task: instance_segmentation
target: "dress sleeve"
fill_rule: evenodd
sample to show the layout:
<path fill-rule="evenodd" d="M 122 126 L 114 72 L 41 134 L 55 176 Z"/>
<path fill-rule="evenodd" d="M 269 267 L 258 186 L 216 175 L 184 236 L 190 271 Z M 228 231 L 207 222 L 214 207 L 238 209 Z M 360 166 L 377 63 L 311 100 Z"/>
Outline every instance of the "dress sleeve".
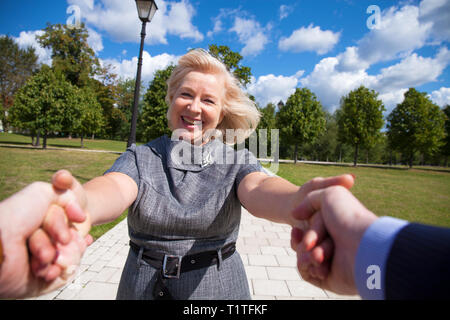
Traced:
<path fill-rule="evenodd" d="M 111 168 L 104 172 L 104 175 L 111 172 L 119 172 L 127 175 L 133 179 L 139 187 L 140 177 L 138 163 L 136 155 L 136 150 L 137 148 L 135 144 L 133 144 L 115 161 Z"/>
<path fill-rule="evenodd" d="M 257 159 L 251 152 L 246 149 L 244 149 L 237 152 L 238 153 L 237 160 L 240 167 L 236 176 L 235 183 L 236 191 L 240 183 L 245 176 L 253 172 L 263 172 L 263 169 L 260 163 Z"/>

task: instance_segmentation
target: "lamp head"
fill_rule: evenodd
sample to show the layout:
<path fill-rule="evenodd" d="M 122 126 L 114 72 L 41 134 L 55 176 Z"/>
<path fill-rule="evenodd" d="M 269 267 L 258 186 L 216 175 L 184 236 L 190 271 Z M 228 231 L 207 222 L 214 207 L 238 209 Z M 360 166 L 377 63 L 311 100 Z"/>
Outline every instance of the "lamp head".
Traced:
<path fill-rule="evenodd" d="M 142 22 L 150 22 L 158 9 L 158 8 L 155 1 L 153 0 L 136 0 L 136 3 L 139 17 Z"/>

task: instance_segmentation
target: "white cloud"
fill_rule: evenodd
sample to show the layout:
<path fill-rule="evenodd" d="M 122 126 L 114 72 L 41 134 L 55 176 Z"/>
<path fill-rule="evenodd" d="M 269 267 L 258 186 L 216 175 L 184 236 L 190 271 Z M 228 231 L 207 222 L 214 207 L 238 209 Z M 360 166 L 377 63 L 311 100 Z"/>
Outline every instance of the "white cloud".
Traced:
<path fill-rule="evenodd" d="M 141 78 L 144 86 L 147 86 L 149 81 L 151 81 L 154 77 L 155 71 L 159 70 L 164 69 L 171 64 L 177 64 L 179 57 L 165 53 L 158 55 L 152 57 L 147 51 L 143 51 L 143 62 Z M 111 71 L 119 75 L 119 77 L 126 78 L 135 78 L 137 70 L 137 66 L 138 58 L 134 57 L 130 60 L 125 59 L 119 62 L 117 59 L 102 59 L 101 61 L 102 65 L 111 65 L 112 69 Z"/>
<path fill-rule="evenodd" d="M 354 71 L 367 69 L 371 65 L 367 61 L 361 60 L 358 53 L 358 47 L 351 46 L 353 47 L 347 47 L 345 51 L 337 56 L 339 62 L 337 66 L 336 65 L 336 70 L 344 72 L 349 71 L 349 72 Z"/>
<path fill-rule="evenodd" d="M 69 4 L 78 5 L 81 10 L 81 19 L 86 22 L 88 26 L 107 32 L 115 41 L 122 42 L 138 42 L 140 38 L 141 23 L 137 15 L 135 1 L 111 0 L 98 0 L 94 6 L 93 1 L 85 0 L 68 0 Z M 167 44 L 167 36 L 172 34 L 181 38 L 189 38 L 195 41 L 199 41 L 203 40 L 203 36 L 192 23 L 192 19 L 195 14 L 194 8 L 187 0 L 183 0 L 179 2 L 172 2 L 161 0 L 157 2 L 158 6 L 158 10 L 150 24 L 147 24 L 147 32 L 146 43 L 153 44 L 160 43 Z"/>
<path fill-rule="evenodd" d="M 272 74 L 261 76 L 256 79 L 253 76 L 250 83 L 247 88 L 247 91 L 254 96 L 256 100 L 260 105 L 261 107 L 265 107 L 268 103 L 272 103 L 277 104 L 281 100 L 286 101 L 289 96 L 294 93 L 298 83 L 298 79 L 303 75 L 304 71 L 300 70 L 293 76 L 276 76 Z"/>
<path fill-rule="evenodd" d="M 103 50 L 104 47 L 103 46 L 102 38 L 100 34 L 94 30 L 90 28 L 88 28 L 89 38 L 88 36 L 87 42 L 90 47 L 97 53 Z"/>
<path fill-rule="evenodd" d="M 323 30 L 318 26 L 314 27 L 311 23 L 307 28 L 303 27 L 294 31 L 290 36 L 286 38 L 284 37 L 280 39 L 279 44 L 279 49 L 283 51 L 292 51 L 294 52 L 311 51 L 317 52 L 319 54 L 324 54 L 328 52 L 336 45 L 339 40 L 340 36 L 339 32 L 335 33 L 329 30 Z"/>
<path fill-rule="evenodd" d="M 358 51 L 359 59 L 369 64 L 373 64 L 382 61 L 386 61 L 407 56 L 414 50 L 422 47 L 426 42 L 426 40 L 430 33 L 432 25 L 431 23 L 420 23 L 419 18 L 419 8 L 415 6 L 411 6 L 407 5 L 399 9 L 396 7 L 391 7 L 382 12 L 380 19 L 379 28 L 370 30 L 358 43 Z"/>
<path fill-rule="evenodd" d="M 339 68 L 340 64 L 339 57 L 343 57 L 343 55 L 322 59 L 315 67 L 312 73 L 300 80 L 302 85 L 309 88 L 316 93 L 324 106 L 330 108 L 332 112 L 338 107 L 341 97 L 347 94 L 351 91 L 362 85 L 375 90 L 380 93 L 380 97 L 386 105 L 386 109 L 389 111 L 398 103 L 402 101 L 403 94 L 409 87 L 416 87 L 429 82 L 436 81 L 443 71 L 450 63 L 450 52 L 447 48 L 443 47 L 439 51 L 434 58 L 424 57 L 418 55 L 414 53 L 403 59 L 398 63 L 389 67 L 381 69 L 377 75 L 369 75 L 365 69 L 359 68 L 348 69 L 343 71 Z"/>
<path fill-rule="evenodd" d="M 386 110 L 384 115 L 386 115 L 390 114 L 393 109 L 400 103 L 404 100 L 404 93 L 409 90 L 407 89 L 409 88 L 403 88 L 395 90 L 391 90 L 389 91 L 379 95 L 378 98 L 382 100 Z"/>
<path fill-rule="evenodd" d="M 423 0 L 419 6 L 419 20 L 424 23 L 432 22 L 433 26 L 432 29 L 432 33 L 433 37 L 439 41 L 450 41 L 450 1 L 446 0 Z"/>
<path fill-rule="evenodd" d="M 365 70 L 361 69 L 357 70 L 342 72 L 335 69 L 339 62 L 338 58 L 334 57 L 329 57 L 321 60 L 315 67 L 312 73 L 300 80 L 302 86 L 307 87 L 315 93 L 325 108 L 334 111 L 339 105 L 340 98 L 352 90 L 363 84 L 369 84 L 374 81 L 374 77 L 367 74 Z"/>
<path fill-rule="evenodd" d="M 212 31 L 208 31 L 207 34 L 208 37 L 212 37 L 213 35 L 218 33 L 222 31 L 223 30 L 222 21 L 220 19 L 216 19 L 214 23 L 214 26 Z"/>
<path fill-rule="evenodd" d="M 430 95 L 430 97 L 434 103 L 441 107 L 443 107 L 447 105 L 450 105 L 450 88 L 444 87 L 442 87 L 438 90 L 433 91 Z"/>
<path fill-rule="evenodd" d="M 20 32 L 19 37 L 13 37 L 16 42 L 20 48 L 24 49 L 31 46 L 35 49 L 35 52 L 38 57 L 38 63 L 44 63 L 42 64 L 52 65 L 51 50 L 49 49 L 45 49 L 40 46 L 35 37 L 43 34 L 43 30 L 38 30 L 36 31 L 24 31 Z"/>
<path fill-rule="evenodd" d="M 415 53 L 412 54 L 396 64 L 386 68 L 383 68 L 378 76 L 374 88 L 380 92 L 384 92 L 388 90 L 393 90 L 408 87 L 415 87 L 429 82 L 436 81 L 450 62 L 450 51 L 444 47 L 437 54 L 435 58 L 426 58 L 419 56 Z"/>
<path fill-rule="evenodd" d="M 241 52 L 242 56 L 253 55 L 257 55 L 263 50 L 265 46 L 269 41 L 267 35 L 267 31 L 271 29 L 270 25 L 264 28 L 255 20 L 236 17 L 234 21 L 234 24 L 230 31 L 235 32 L 238 36 L 240 42 L 245 45 Z"/>
<path fill-rule="evenodd" d="M 294 8 L 293 6 L 283 5 L 281 5 L 279 9 L 279 19 L 282 20 L 286 18 L 293 12 Z"/>

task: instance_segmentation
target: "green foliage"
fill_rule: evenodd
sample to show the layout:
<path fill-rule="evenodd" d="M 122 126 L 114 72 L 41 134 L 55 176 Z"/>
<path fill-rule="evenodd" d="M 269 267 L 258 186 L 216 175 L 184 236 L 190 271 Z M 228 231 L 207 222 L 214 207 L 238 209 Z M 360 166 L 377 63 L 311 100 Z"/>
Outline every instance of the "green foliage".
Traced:
<path fill-rule="evenodd" d="M 47 24 L 47 26 L 43 31 L 45 32 L 40 36 L 36 37 L 41 46 L 52 50 L 52 67 L 57 71 L 62 72 L 70 83 L 79 87 L 86 86 L 90 77 L 97 73 L 100 65 L 95 53 L 89 46 L 87 41 L 89 34 L 84 24 L 76 28 L 72 28 L 66 25 L 56 24 L 55 25 Z"/>
<path fill-rule="evenodd" d="M 13 103 L 15 95 L 19 88 L 21 88 L 30 76 L 37 70 L 38 66 L 37 62 L 38 58 L 33 47 L 29 47 L 26 49 L 20 49 L 17 43 L 13 39 L 8 36 L 0 36 L 0 102 L 3 107 L 0 111 L 0 119 L 4 127 L 5 131 L 7 131 L 9 122 L 6 113 Z"/>
<path fill-rule="evenodd" d="M 76 88 L 66 81 L 63 75 L 55 72 L 45 64 L 39 73 L 30 78 L 24 86 L 17 93 L 14 105 L 10 110 L 10 116 L 12 121 L 15 126 L 28 129 L 33 132 L 39 131 L 44 134 L 44 140 L 47 134 L 56 131 L 62 131 L 65 124 L 73 122 L 72 113 L 69 109 L 72 105 L 78 94 Z M 44 141 L 44 147 L 46 146 Z"/>
<path fill-rule="evenodd" d="M 170 66 L 165 69 L 157 71 L 153 80 L 150 84 L 148 89 L 144 97 L 144 103 L 142 113 L 139 120 L 140 126 L 141 127 L 140 131 L 147 142 L 165 134 L 170 135 L 170 130 L 168 127 L 168 123 L 166 115 L 169 107 L 165 101 L 165 97 L 167 92 L 167 82 L 175 66 Z"/>
<path fill-rule="evenodd" d="M 431 155 L 438 151 L 443 144 L 443 140 L 445 136 L 445 115 L 443 111 L 428 98 L 426 93 L 418 91 L 411 87 L 405 94 L 403 102 L 396 107 L 388 117 L 388 123 L 387 127 L 389 144 L 391 148 L 400 152 L 407 157 L 410 167 L 412 166 L 415 154 L 418 152 Z"/>
<path fill-rule="evenodd" d="M 123 140 L 128 138 L 130 133 L 132 113 L 134 98 L 135 83 L 135 79 L 119 79 L 116 89 L 117 91 L 117 107 L 121 114 L 120 116 L 123 120 L 120 125 L 119 131 L 117 133 L 119 138 Z M 138 122 L 138 126 L 136 134 L 138 140 L 142 140 L 142 133 L 141 131 L 142 127 Z M 143 91 L 141 86 L 140 92 Z M 139 106 L 143 105 L 141 103 Z"/>
<path fill-rule="evenodd" d="M 264 108 L 260 109 L 261 115 L 262 115 L 259 123 L 257 129 L 266 129 L 269 131 L 276 128 L 276 108 L 274 104 L 270 103 Z"/>
<path fill-rule="evenodd" d="M 256 129 L 259 135 L 259 139 L 262 139 L 262 134 L 261 129 L 266 130 L 267 134 L 266 136 L 267 148 L 267 154 L 269 157 L 269 150 L 271 150 L 271 141 L 272 137 L 271 132 L 272 129 L 277 129 L 276 114 L 276 108 L 274 104 L 270 103 L 264 108 L 258 110 L 261 112 L 261 116 L 260 121 Z M 262 154 L 261 152 L 260 150 L 260 154 Z"/>
<path fill-rule="evenodd" d="M 212 55 L 221 61 L 227 66 L 228 70 L 232 72 L 237 78 L 244 87 L 250 82 L 251 78 L 251 69 L 252 68 L 240 65 L 240 61 L 244 58 L 238 53 L 233 51 L 227 46 L 218 46 L 213 44 L 209 46 L 209 51 L 211 55 Z"/>
<path fill-rule="evenodd" d="M 340 158 L 338 153 L 336 157 L 336 152 L 338 147 L 337 134 L 337 122 L 335 116 L 326 111 L 325 110 L 324 114 L 326 122 L 325 126 L 325 130 L 319 136 L 314 143 L 307 144 L 304 148 L 305 153 L 309 155 L 310 160 L 325 161 L 336 161 Z"/>
<path fill-rule="evenodd" d="M 356 165 L 358 156 L 358 148 L 362 146 L 369 148 L 374 146 L 381 136 L 380 131 L 384 124 L 383 113 L 385 109 L 381 100 L 378 100 L 378 94 L 373 90 L 368 89 L 361 85 L 358 89 L 352 91 L 346 96 L 341 99 L 341 107 L 338 111 L 337 115 L 338 127 L 338 138 L 340 142 L 346 143 L 351 145 L 355 148 L 354 161 L 354 165 Z"/>
<path fill-rule="evenodd" d="M 450 156 L 450 105 L 446 105 L 443 109 L 443 111 L 446 117 L 445 122 L 445 131 L 446 135 L 444 139 L 443 144 L 441 151 L 442 155 L 446 156 L 446 157 Z"/>
<path fill-rule="evenodd" d="M 83 146 L 83 139 L 86 135 L 98 133 L 104 125 L 104 120 L 100 103 L 97 100 L 95 93 L 91 90 L 87 88 L 81 88 L 83 89 L 75 88 L 77 93 L 75 99 L 72 101 L 72 105 L 67 105 L 67 107 L 73 110 L 75 114 L 72 126 L 72 132 L 79 134 L 81 138 L 82 148 Z"/>
<path fill-rule="evenodd" d="M 285 105 L 279 110 L 278 117 L 278 126 L 280 129 L 280 136 L 283 144 L 291 144 L 296 146 L 296 152 L 298 145 L 302 145 L 307 143 L 311 143 L 322 133 L 325 128 L 325 121 L 324 114 L 321 103 L 317 99 L 314 93 L 312 93 L 308 88 L 297 88 L 294 94 L 289 97 Z M 297 160 L 297 154 L 294 155 L 294 160 Z"/>

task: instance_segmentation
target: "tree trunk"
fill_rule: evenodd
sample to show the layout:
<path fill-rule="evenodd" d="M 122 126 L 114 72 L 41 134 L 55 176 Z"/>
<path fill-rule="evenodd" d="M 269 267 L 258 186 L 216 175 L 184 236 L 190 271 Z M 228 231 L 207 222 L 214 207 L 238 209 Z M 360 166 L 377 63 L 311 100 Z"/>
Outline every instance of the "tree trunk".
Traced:
<path fill-rule="evenodd" d="M 47 147 L 47 132 L 44 132 L 43 143 L 43 149 L 46 149 Z"/>
<path fill-rule="evenodd" d="M 39 146 L 41 143 L 41 132 L 39 129 L 36 133 L 36 142 L 35 146 L 38 147 L 39 147 Z"/>
<path fill-rule="evenodd" d="M 69 132 L 68 139 L 72 139 L 72 134 L 73 133 Z"/>
<path fill-rule="evenodd" d="M 298 147 L 298 143 L 295 144 L 294 157 L 294 164 L 298 163 L 297 162 Z"/>
<path fill-rule="evenodd" d="M 84 141 L 83 140 L 84 136 L 85 135 L 81 134 L 81 148 L 84 148 Z"/>
<path fill-rule="evenodd" d="M 339 162 L 342 162 L 342 145 L 340 145 L 340 151 L 339 158 Z"/>
<path fill-rule="evenodd" d="M 369 152 L 370 151 L 366 150 L 366 164 L 370 163 L 369 162 Z"/>
<path fill-rule="evenodd" d="M 92 134 L 91 140 L 94 140 L 95 138 L 95 134 Z"/>
<path fill-rule="evenodd" d="M 31 135 L 32 141 L 32 146 L 35 146 L 35 135 L 33 134 Z"/>
<path fill-rule="evenodd" d="M 409 158 L 409 168 L 411 169 L 413 165 L 413 154 L 411 154 Z"/>
<path fill-rule="evenodd" d="M 357 164 L 358 154 L 358 149 L 359 145 L 357 144 L 355 144 L 354 160 L 354 165 L 356 168 Z"/>

